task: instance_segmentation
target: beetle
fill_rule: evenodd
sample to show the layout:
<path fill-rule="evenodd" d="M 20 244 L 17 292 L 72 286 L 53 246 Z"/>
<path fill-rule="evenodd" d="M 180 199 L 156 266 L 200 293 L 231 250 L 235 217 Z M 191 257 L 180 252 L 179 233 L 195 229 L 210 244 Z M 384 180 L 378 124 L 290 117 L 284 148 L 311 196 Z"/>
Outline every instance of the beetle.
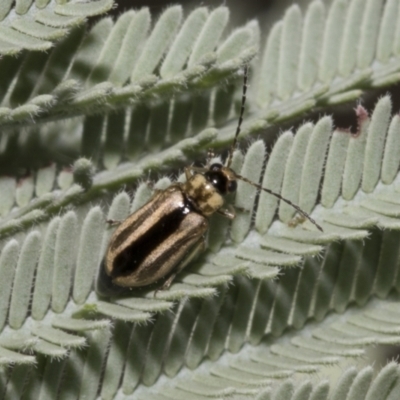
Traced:
<path fill-rule="evenodd" d="M 110 240 L 104 262 L 105 272 L 115 286 L 134 288 L 145 287 L 162 280 L 162 285 L 155 291 L 167 289 L 181 270 L 205 248 L 205 235 L 208 229 L 210 216 L 217 212 L 230 219 L 236 218 L 233 207 L 224 205 L 224 195 L 236 192 L 238 179 L 244 181 L 263 191 L 271 194 L 295 208 L 301 215 L 308 219 L 322 232 L 322 229 L 313 218 L 289 200 L 274 192 L 257 184 L 238 174 L 231 169 L 233 154 L 236 147 L 243 119 L 247 87 L 247 65 L 245 68 L 240 115 L 234 139 L 228 154 L 226 165 L 208 162 L 204 168 L 190 166 L 185 168 L 186 183 L 173 183 L 167 190 L 157 191 L 145 205 L 125 219 L 115 231 Z"/>

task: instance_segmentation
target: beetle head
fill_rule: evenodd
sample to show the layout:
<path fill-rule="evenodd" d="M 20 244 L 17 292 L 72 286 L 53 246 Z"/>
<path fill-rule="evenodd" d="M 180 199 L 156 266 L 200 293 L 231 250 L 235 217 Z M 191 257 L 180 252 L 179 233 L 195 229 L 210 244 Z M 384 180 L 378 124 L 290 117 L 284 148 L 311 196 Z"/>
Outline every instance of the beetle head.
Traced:
<path fill-rule="evenodd" d="M 221 164 L 215 163 L 210 166 L 208 170 L 204 175 L 208 181 L 212 184 L 221 195 L 224 195 L 235 192 L 237 188 L 237 180 L 236 175 L 231 168 L 225 167 Z"/>

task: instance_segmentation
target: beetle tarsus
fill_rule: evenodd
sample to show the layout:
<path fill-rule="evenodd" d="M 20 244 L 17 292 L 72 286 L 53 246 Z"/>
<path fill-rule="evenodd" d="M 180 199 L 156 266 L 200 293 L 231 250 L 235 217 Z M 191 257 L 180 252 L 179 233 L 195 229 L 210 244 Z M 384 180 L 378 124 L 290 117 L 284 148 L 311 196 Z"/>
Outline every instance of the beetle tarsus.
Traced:
<path fill-rule="evenodd" d="M 236 216 L 235 208 L 231 205 L 229 205 L 225 208 L 222 208 L 216 211 L 219 213 L 219 214 L 229 219 L 233 220 Z"/>
<path fill-rule="evenodd" d="M 115 226 L 120 224 L 124 221 L 118 220 L 108 219 L 106 220 L 107 224 L 109 224 L 111 226 Z"/>
<path fill-rule="evenodd" d="M 153 297 L 155 298 L 156 296 L 159 291 L 163 291 L 169 289 L 169 288 L 174 280 L 177 274 L 177 272 L 175 272 L 170 275 L 170 276 L 161 286 L 154 291 L 154 293 Z"/>

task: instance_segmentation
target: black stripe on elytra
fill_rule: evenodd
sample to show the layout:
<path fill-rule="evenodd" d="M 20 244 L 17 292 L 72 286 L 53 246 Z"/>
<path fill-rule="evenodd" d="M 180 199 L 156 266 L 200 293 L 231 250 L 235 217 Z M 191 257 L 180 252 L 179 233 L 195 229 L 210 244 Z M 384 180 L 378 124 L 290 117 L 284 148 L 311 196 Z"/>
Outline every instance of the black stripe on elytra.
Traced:
<path fill-rule="evenodd" d="M 150 227 L 146 233 L 145 233 L 117 256 L 114 261 L 114 267 L 111 273 L 111 277 L 127 276 L 133 273 L 148 255 L 152 252 L 163 242 L 169 237 L 174 234 L 187 214 L 194 211 L 192 205 L 188 202 L 186 200 L 182 207 L 176 208 L 164 215 Z"/>
<path fill-rule="evenodd" d="M 132 229 L 133 231 L 135 229 L 130 226 L 127 226 L 124 230 L 119 233 L 118 236 L 112 244 L 111 249 L 114 250 L 118 248 L 121 244 L 125 242 L 132 233 Z M 143 224 L 144 220 L 145 220 L 151 216 L 153 212 L 153 208 L 150 208 L 140 216 L 135 222 L 135 226 L 139 226 Z"/>
<path fill-rule="evenodd" d="M 189 240 L 192 240 L 193 236 L 184 236 L 174 242 L 174 246 L 170 246 L 163 254 L 163 256 L 167 259 L 171 258 L 177 250 L 175 249 L 178 249 L 185 245 Z M 201 237 L 200 235 L 199 240 Z M 180 262 L 176 263 L 179 264 L 179 263 Z"/>

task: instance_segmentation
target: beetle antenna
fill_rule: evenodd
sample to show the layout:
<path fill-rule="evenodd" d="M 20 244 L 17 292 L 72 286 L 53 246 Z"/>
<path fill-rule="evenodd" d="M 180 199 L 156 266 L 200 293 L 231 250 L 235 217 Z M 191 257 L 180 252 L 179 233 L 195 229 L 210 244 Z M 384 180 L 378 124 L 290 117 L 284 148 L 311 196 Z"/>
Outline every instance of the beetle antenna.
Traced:
<path fill-rule="evenodd" d="M 229 152 L 226 166 L 229 168 L 232 162 L 233 154 L 233 153 L 236 148 L 237 143 L 239 134 L 241 130 L 241 125 L 243 120 L 243 116 L 245 107 L 246 99 L 247 86 L 248 74 L 248 67 L 247 63 L 244 67 L 243 86 L 242 90 L 242 94 L 241 107 L 240 114 L 236 131 L 235 136 L 230 149 Z"/>
<path fill-rule="evenodd" d="M 291 201 L 281 196 L 280 194 L 273 191 L 267 188 L 262 187 L 262 186 L 255 183 L 240 175 L 236 174 L 235 174 L 237 179 L 239 179 L 255 187 L 272 195 L 285 202 L 291 206 L 318 228 L 322 233 L 323 231 L 322 227 L 309 215 L 309 214 L 302 210 L 299 206 L 295 204 Z"/>

